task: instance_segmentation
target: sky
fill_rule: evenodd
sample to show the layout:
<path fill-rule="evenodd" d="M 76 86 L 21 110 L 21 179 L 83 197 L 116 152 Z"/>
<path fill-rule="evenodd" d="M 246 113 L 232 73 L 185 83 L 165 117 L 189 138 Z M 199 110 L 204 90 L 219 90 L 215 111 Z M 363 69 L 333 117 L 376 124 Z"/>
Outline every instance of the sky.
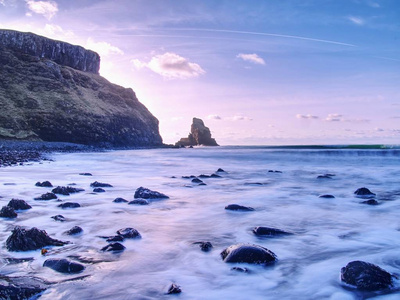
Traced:
<path fill-rule="evenodd" d="M 202 118 L 219 145 L 400 144 L 400 0 L 390 0 L 173 0 L 0 0 L 0 28 L 31 32 L 85 47 L 99 53 L 101 57 L 100 74 L 112 82 L 134 90 L 138 98 L 160 121 L 160 132 L 164 142 L 172 144 L 188 135 L 193 117 Z"/>

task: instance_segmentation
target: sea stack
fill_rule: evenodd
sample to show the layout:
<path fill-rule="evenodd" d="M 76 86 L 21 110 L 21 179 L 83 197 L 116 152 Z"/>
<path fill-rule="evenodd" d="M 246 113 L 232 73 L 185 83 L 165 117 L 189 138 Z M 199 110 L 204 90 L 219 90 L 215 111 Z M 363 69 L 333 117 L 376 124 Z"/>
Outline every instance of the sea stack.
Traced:
<path fill-rule="evenodd" d="M 99 75 L 100 59 L 98 54 L 82 47 L 51 39 L 31 33 L 0 29 L 0 139 L 58 142 L 67 142 L 94 146 L 117 147 L 147 147 L 162 146 L 162 139 L 159 133 L 158 121 L 137 98 L 133 90 L 113 84 Z"/>
<path fill-rule="evenodd" d="M 197 118 L 193 118 L 193 121 L 191 127 L 191 131 L 187 138 L 181 138 L 175 145 L 179 147 L 194 146 L 202 145 L 205 146 L 219 146 L 214 138 L 211 137 L 211 133 L 209 128 L 205 126 L 203 121 L 201 119 Z"/>

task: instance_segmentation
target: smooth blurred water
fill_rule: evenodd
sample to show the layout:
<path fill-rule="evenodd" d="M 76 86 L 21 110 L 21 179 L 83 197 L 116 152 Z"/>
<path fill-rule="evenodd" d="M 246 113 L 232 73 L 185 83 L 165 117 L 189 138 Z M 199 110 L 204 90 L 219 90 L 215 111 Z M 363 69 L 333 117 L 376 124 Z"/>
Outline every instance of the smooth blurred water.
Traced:
<path fill-rule="evenodd" d="M 14 265 L 1 264 L 0 273 L 10 276 L 33 276 L 52 281 L 61 281 L 75 276 L 60 274 L 41 265 L 47 257 L 40 256 L 40 251 L 8 252 L 3 245 L 15 225 L 44 229 L 51 237 L 74 242 L 64 247 L 52 247 L 50 258 L 65 258 L 72 254 L 103 261 L 99 263 L 86 265 L 86 269 L 81 275 L 91 275 L 83 280 L 62 283 L 51 286 L 40 299 L 165 299 L 176 297 L 183 299 L 359 299 L 369 297 L 384 299 L 399 299 L 400 295 L 397 281 L 395 291 L 386 295 L 360 293 L 344 288 L 340 281 L 340 269 L 353 260 L 363 260 L 376 264 L 392 273 L 400 273 L 400 150 L 273 149 L 258 147 L 205 147 L 192 149 L 163 149 L 64 154 L 55 154 L 51 157 L 56 161 L 0 169 L 0 205 L 6 205 L 11 198 L 23 199 L 34 207 L 12 220 L 2 219 L 0 223 L 1 257 L 34 257 L 35 261 Z M 268 248 L 278 256 L 278 263 L 269 267 L 238 264 L 249 269 L 251 273 L 241 273 L 230 269 L 237 264 L 225 264 L 219 254 L 226 247 L 237 243 L 254 243 Z M 82 208 L 62 210 L 56 201 L 36 201 L 32 199 L 51 189 L 34 186 L 36 182 L 46 180 L 62 186 L 74 183 L 86 192 L 60 197 L 63 201 L 79 202 Z M 120 254 L 104 253 L 99 250 L 107 244 L 99 235 L 114 235 L 117 230 L 126 227 L 134 227 L 142 234 L 142 240 L 124 240 L 126 250 Z M 146 207 L 111 202 L 119 196 L 132 201 L 134 192 L 140 185 L 169 195 L 171 199 L 154 201 Z M 254 226 L 267 226 L 293 232 L 295 235 L 276 238 L 257 238 L 251 231 Z M 359 204 L 363 200 L 354 196 L 354 190 L 364 186 L 377 194 L 378 206 Z M 199 186 L 180 176 L 213 174 L 219 168 L 223 168 L 222 178 L 205 178 L 206 186 Z M 112 184 L 105 193 L 93 194 L 89 184 L 95 180 Z M 254 212 L 228 212 L 223 207 L 233 203 L 254 207 Z M 179 296 L 165 295 L 171 282 L 180 285 L 183 292 Z M 76 225 L 83 228 L 83 234 L 76 237 L 67 236 L 62 233 Z M 201 251 L 195 241 L 210 241 L 214 247 L 208 254 Z M 60 214 L 68 218 L 68 222 L 57 222 L 49 217 Z M 316 179 L 326 173 L 336 174 L 330 179 Z M 333 194 L 335 199 L 318 198 L 322 194 Z M 81 172 L 91 172 L 93 177 L 81 176 Z M 277 170 L 283 173 L 267 171 Z"/>

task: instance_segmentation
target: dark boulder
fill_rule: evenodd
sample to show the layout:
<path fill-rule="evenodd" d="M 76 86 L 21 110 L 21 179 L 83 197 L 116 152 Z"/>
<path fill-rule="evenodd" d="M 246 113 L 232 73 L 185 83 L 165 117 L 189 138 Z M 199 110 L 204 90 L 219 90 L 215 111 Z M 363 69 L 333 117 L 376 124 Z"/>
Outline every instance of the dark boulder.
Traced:
<path fill-rule="evenodd" d="M 15 210 L 26 210 L 32 208 L 30 205 L 23 200 L 19 199 L 11 199 L 7 205 L 7 206 L 11 207 Z"/>
<path fill-rule="evenodd" d="M 83 232 L 83 229 L 82 228 L 78 226 L 75 226 L 73 227 L 69 230 L 65 232 L 65 234 L 70 235 L 75 235 Z"/>
<path fill-rule="evenodd" d="M 118 203 L 126 203 L 129 201 L 123 198 L 119 197 L 117 199 L 116 197 L 113 201 L 113 202 Z"/>
<path fill-rule="evenodd" d="M 68 195 L 69 195 L 73 193 L 77 193 L 85 190 L 83 190 L 83 189 L 71 187 L 72 186 L 63 187 L 65 186 L 59 186 L 55 188 L 51 191 L 55 194 Z"/>
<path fill-rule="evenodd" d="M 210 178 L 221 178 L 223 177 L 217 174 L 214 173 L 210 175 Z"/>
<path fill-rule="evenodd" d="M 325 198 L 327 199 L 332 198 L 336 198 L 332 195 L 328 194 L 322 194 L 324 195 L 320 195 L 319 198 Z"/>
<path fill-rule="evenodd" d="M 325 175 L 321 175 L 317 176 L 317 179 L 332 179 L 332 174 L 323 174 Z"/>
<path fill-rule="evenodd" d="M 69 261 L 66 259 L 47 259 L 43 264 L 44 267 L 48 267 L 58 272 L 63 273 L 71 274 L 78 273 L 82 272 L 85 268 L 84 266 L 78 263 L 73 262 Z"/>
<path fill-rule="evenodd" d="M 92 176 L 92 174 L 90 173 L 79 173 L 79 175 L 84 176 Z"/>
<path fill-rule="evenodd" d="M 189 179 L 196 178 L 196 176 L 192 175 L 188 176 L 182 176 L 183 179 Z"/>
<path fill-rule="evenodd" d="M 368 188 L 363 187 L 358 189 L 353 193 L 356 195 L 362 197 L 368 197 L 375 196 L 376 194 L 371 192 Z"/>
<path fill-rule="evenodd" d="M 94 188 L 93 191 L 95 193 L 102 193 L 107 192 L 102 188 Z"/>
<path fill-rule="evenodd" d="M 260 236 L 267 237 L 271 237 L 285 235 L 292 235 L 292 233 L 288 232 L 279 229 L 267 227 L 258 226 L 260 227 L 256 227 L 252 230 L 255 235 Z"/>
<path fill-rule="evenodd" d="M 107 251 L 107 252 L 111 251 L 116 252 L 123 251 L 126 247 L 121 244 L 117 242 L 115 243 L 113 243 L 109 244 L 101 249 L 101 251 Z"/>
<path fill-rule="evenodd" d="M 254 211 L 254 208 L 250 207 L 248 207 L 236 204 L 230 204 L 225 207 L 226 210 L 239 211 Z"/>
<path fill-rule="evenodd" d="M 250 273 L 250 270 L 246 268 L 240 267 L 232 267 L 231 270 L 243 273 Z"/>
<path fill-rule="evenodd" d="M 140 205 L 149 205 L 149 201 L 145 199 L 136 199 L 131 201 L 127 204 Z"/>
<path fill-rule="evenodd" d="M 53 193 L 47 192 L 49 193 L 43 194 L 39 197 L 34 198 L 34 200 L 48 200 L 57 199 L 57 196 Z"/>
<path fill-rule="evenodd" d="M 34 185 L 36 186 L 41 187 L 52 187 L 54 186 L 50 183 L 52 182 L 46 181 L 42 182 L 38 182 Z"/>
<path fill-rule="evenodd" d="M 222 172 L 220 173 L 225 172 L 227 171 L 225 171 L 221 168 L 217 168 L 219 169 L 215 172 Z"/>
<path fill-rule="evenodd" d="M 98 187 L 113 187 L 112 185 L 107 183 L 103 183 L 95 181 L 96 182 L 91 183 L 90 186 L 95 188 Z"/>
<path fill-rule="evenodd" d="M 206 252 L 210 251 L 213 247 L 211 243 L 211 242 L 206 241 L 208 242 L 201 241 L 203 242 L 196 242 L 192 244 L 199 244 L 201 250 L 205 252 Z"/>
<path fill-rule="evenodd" d="M 52 218 L 56 221 L 58 221 L 62 222 L 66 221 L 66 218 L 64 216 L 60 215 L 56 215 L 51 217 Z"/>
<path fill-rule="evenodd" d="M 269 173 L 282 173 L 282 171 L 276 170 L 268 170 Z"/>
<path fill-rule="evenodd" d="M 134 198 L 153 199 L 161 199 L 170 198 L 164 194 L 161 193 L 156 191 L 153 191 L 149 189 L 142 187 L 140 187 L 135 191 Z"/>
<path fill-rule="evenodd" d="M 349 263 L 341 269 L 341 280 L 346 283 L 355 287 L 360 290 L 373 291 L 385 289 L 391 287 L 393 283 L 392 280 L 392 275 L 386 271 L 375 265 L 367 262 L 359 261 L 353 261 Z"/>
<path fill-rule="evenodd" d="M 63 203 L 57 206 L 62 208 L 64 209 L 69 208 L 75 208 L 80 207 L 80 204 L 79 203 L 71 202 L 67 202 Z"/>
<path fill-rule="evenodd" d="M 124 238 L 141 238 L 141 236 L 139 232 L 136 229 L 132 228 L 124 228 L 117 231 L 117 234 L 123 237 Z"/>
<path fill-rule="evenodd" d="M 40 230 L 34 227 L 28 230 L 25 229 L 18 226 L 16 226 L 13 230 L 11 235 L 7 238 L 6 243 L 6 248 L 10 251 L 28 251 L 33 250 L 40 249 L 47 246 L 62 246 L 69 243 L 58 240 L 50 238 L 44 230 Z"/>
<path fill-rule="evenodd" d="M 276 262 L 277 258 L 275 254 L 271 251 L 266 248 L 257 245 L 245 244 L 237 244 L 229 247 L 222 251 L 221 254 L 222 259 L 227 263 L 239 263 L 262 264 L 270 264 Z"/>
<path fill-rule="evenodd" d="M 193 183 L 203 183 L 203 181 L 197 178 L 195 178 L 190 181 Z"/>
<path fill-rule="evenodd" d="M 207 184 L 203 182 L 198 184 L 200 186 L 206 186 Z"/>
<path fill-rule="evenodd" d="M 105 240 L 108 242 L 120 242 L 124 241 L 124 237 L 119 235 L 115 235 L 117 236 L 109 237 Z"/>
<path fill-rule="evenodd" d="M 173 283 L 169 288 L 167 294 L 178 294 L 182 292 L 181 288 L 179 288 L 181 287 Z"/>
<path fill-rule="evenodd" d="M 197 177 L 199 178 L 210 178 L 210 175 L 209 175 L 202 174 Z M 193 180 L 192 181 L 193 183 Z"/>
<path fill-rule="evenodd" d="M 30 278 L 24 277 L 10 277 L 2 275 L 0 277 L 0 299 L 20 300 L 31 299 L 37 299 L 43 291 L 47 290 L 46 289 L 45 285 L 41 284 Z"/>
<path fill-rule="evenodd" d="M 366 200 L 361 202 L 362 204 L 373 205 L 379 205 L 379 202 L 377 200 L 373 199 L 368 199 L 370 200 Z"/>
<path fill-rule="evenodd" d="M 0 217 L 5 218 L 16 218 L 18 216 L 17 214 L 13 208 L 9 206 L 3 206 L 0 211 Z"/>

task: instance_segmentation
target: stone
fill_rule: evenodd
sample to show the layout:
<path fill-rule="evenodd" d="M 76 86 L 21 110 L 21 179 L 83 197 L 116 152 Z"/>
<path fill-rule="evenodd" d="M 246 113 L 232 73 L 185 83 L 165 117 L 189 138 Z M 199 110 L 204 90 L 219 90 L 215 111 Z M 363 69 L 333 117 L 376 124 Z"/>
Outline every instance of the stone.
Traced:
<path fill-rule="evenodd" d="M 90 173 L 79 173 L 79 175 L 84 176 L 92 176 L 92 174 Z"/>
<path fill-rule="evenodd" d="M 120 242 L 124 241 L 124 237 L 119 235 L 115 235 L 117 236 L 109 237 L 105 240 L 108 242 Z"/>
<path fill-rule="evenodd" d="M 105 187 L 113 187 L 112 185 L 107 183 L 103 183 L 95 181 L 96 182 L 91 183 L 90 186 L 93 187 L 97 188 L 98 187 L 102 188 Z"/>
<path fill-rule="evenodd" d="M 65 186 L 58 186 L 52 190 L 52 193 L 57 194 L 65 195 L 69 195 L 73 193 L 77 193 L 85 190 L 83 190 L 83 189 L 71 187 L 72 186 L 63 187 Z"/>
<path fill-rule="evenodd" d="M 56 215 L 51 217 L 52 218 L 56 221 L 58 221 L 62 222 L 66 221 L 66 218 L 64 216 L 60 215 Z"/>
<path fill-rule="evenodd" d="M 195 178 L 190 181 L 193 183 L 203 183 L 203 181 L 197 178 Z"/>
<path fill-rule="evenodd" d="M 379 205 L 379 202 L 377 200 L 373 199 L 368 199 L 370 200 L 366 200 L 361 202 L 362 204 L 373 205 Z"/>
<path fill-rule="evenodd" d="M 83 232 L 83 229 L 82 228 L 78 226 L 75 226 L 73 227 L 69 230 L 65 232 L 65 234 L 70 235 L 74 235 L 79 234 Z"/>
<path fill-rule="evenodd" d="M 20 300 L 29 299 L 38 299 L 41 293 L 47 289 L 43 284 L 36 282 L 32 278 L 28 277 L 9 277 L 4 275 L 0 275 L 0 299 Z"/>
<path fill-rule="evenodd" d="M 46 181 L 42 182 L 38 182 L 34 185 L 36 186 L 41 187 L 52 187 L 54 186 L 50 183 L 52 182 Z"/>
<path fill-rule="evenodd" d="M 93 191 L 95 193 L 102 193 L 107 192 L 102 188 L 94 188 Z"/>
<path fill-rule="evenodd" d="M 108 251 L 117 252 L 122 251 L 127 248 L 121 244 L 117 242 L 115 243 L 113 243 L 109 244 L 101 249 L 101 251 L 105 251 L 110 252 Z"/>
<path fill-rule="evenodd" d="M 292 233 L 288 232 L 279 229 L 267 227 L 258 226 L 260 227 L 255 227 L 252 231 L 255 235 L 265 237 L 271 237 L 283 235 L 292 235 Z"/>
<path fill-rule="evenodd" d="M 282 171 L 276 170 L 268 170 L 269 173 L 282 173 Z"/>
<path fill-rule="evenodd" d="M 182 292 L 181 288 L 177 285 L 173 283 L 169 288 L 167 294 L 178 294 Z"/>
<path fill-rule="evenodd" d="M 66 259 L 47 259 L 43 264 L 44 267 L 48 267 L 60 273 L 73 274 L 82 272 L 85 268 L 84 266 L 78 263 L 72 262 Z"/>
<path fill-rule="evenodd" d="M 10 251 L 27 251 L 40 249 L 47 246 L 62 246 L 69 243 L 58 240 L 52 238 L 47 235 L 46 231 L 38 229 L 34 227 L 28 230 L 18 226 L 16 226 L 13 230 L 11 235 L 7 238 L 6 243 L 6 248 Z"/>
<path fill-rule="evenodd" d="M 131 228 L 127 227 L 129 228 L 124 228 L 117 231 L 117 234 L 123 237 L 124 238 L 141 238 L 141 236 L 139 232 L 136 229 L 132 228 Z"/>
<path fill-rule="evenodd" d="M 116 197 L 113 201 L 113 202 L 118 203 L 126 203 L 129 201 L 123 198 L 119 197 L 117 199 Z"/>
<path fill-rule="evenodd" d="M 23 200 L 19 199 L 11 199 L 7 205 L 7 206 L 11 207 L 15 210 L 26 210 L 32 208 L 30 205 Z"/>
<path fill-rule="evenodd" d="M 211 243 L 211 242 L 206 241 L 208 242 L 196 242 L 192 244 L 199 244 L 201 250 L 205 252 L 206 252 L 210 251 L 213 247 Z"/>
<path fill-rule="evenodd" d="M 161 193 L 156 191 L 153 191 L 149 189 L 142 187 L 140 187 L 135 191 L 134 198 L 151 199 L 163 199 L 170 198 L 164 194 Z"/>
<path fill-rule="evenodd" d="M 327 199 L 331 198 L 335 198 L 335 196 L 328 194 L 322 194 L 324 195 L 320 195 L 319 198 L 327 198 Z"/>
<path fill-rule="evenodd" d="M 57 206 L 62 208 L 64 209 L 69 208 L 76 208 L 80 207 L 80 204 L 78 203 L 70 202 L 67 202 L 63 203 Z"/>
<path fill-rule="evenodd" d="M 212 178 L 221 178 L 223 177 L 217 174 L 214 173 L 209 176 Z"/>
<path fill-rule="evenodd" d="M 57 199 L 57 196 L 53 193 L 49 192 L 44 194 L 43 194 L 39 197 L 34 198 L 34 200 L 46 200 L 46 201 L 48 200 Z"/>
<path fill-rule="evenodd" d="M 222 259 L 227 263 L 240 263 L 261 264 L 266 265 L 271 264 L 277 261 L 277 256 L 273 252 L 268 249 L 258 245 L 246 244 L 237 244 L 229 247 L 222 251 L 221 254 Z"/>
<path fill-rule="evenodd" d="M 254 211 L 254 208 L 250 207 L 248 207 L 236 204 L 230 204 L 225 207 L 226 210 L 239 211 Z"/>
<path fill-rule="evenodd" d="M 341 280 L 346 283 L 350 285 L 355 287 L 360 290 L 371 291 L 375 291 L 385 289 L 392 287 L 393 282 L 392 275 L 386 271 L 375 265 L 367 262 L 359 261 L 352 261 L 341 269 Z"/>
<path fill-rule="evenodd" d="M 219 169 L 215 172 L 227 172 L 221 168 L 217 168 Z"/>
<path fill-rule="evenodd" d="M 317 179 L 332 179 L 332 176 L 329 174 L 323 174 L 325 175 L 321 175 L 317 176 Z"/>
<path fill-rule="evenodd" d="M 211 137 L 211 133 L 209 128 L 205 126 L 203 121 L 202 120 L 197 118 L 193 118 L 193 120 L 190 133 L 188 137 L 180 139 L 175 145 L 177 147 L 185 147 L 201 145 L 208 146 L 218 146 L 218 145 L 215 139 Z"/>
<path fill-rule="evenodd" d="M 136 199 L 131 201 L 127 204 L 140 205 L 149 205 L 149 201 L 145 199 Z"/>
<path fill-rule="evenodd" d="M 375 196 L 376 194 L 371 192 L 368 188 L 363 187 L 358 189 L 353 193 L 358 196 L 363 197 L 367 196 L 367 197 L 371 196 Z"/>
<path fill-rule="evenodd" d="M 243 273 L 250 273 L 250 270 L 246 268 L 240 267 L 232 267 L 231 270 Z"/>
<path fill-rule="evenodd" d="M 3 206 L 0 211 L 0 217 L 5 218 L 16 218 L 18 216 L 17 214 L 13 208 L 9 206 Z"/>

